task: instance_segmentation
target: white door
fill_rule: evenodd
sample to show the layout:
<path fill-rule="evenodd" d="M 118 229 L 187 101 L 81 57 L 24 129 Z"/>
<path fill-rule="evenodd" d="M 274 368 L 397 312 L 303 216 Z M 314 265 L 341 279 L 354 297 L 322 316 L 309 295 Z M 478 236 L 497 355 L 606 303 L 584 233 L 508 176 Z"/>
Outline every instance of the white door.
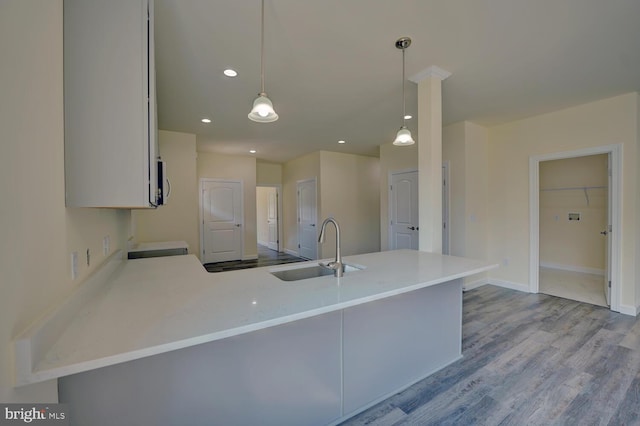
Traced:
<path fill-rule="evenodd" d="M 394 173 L 391 176 L 390 195 L 390 204 L 391 208 L 390 221 L 390 249 L 412 249 L 417 250 L 419 241 L 418 204 L 418 171 L 410 171 L 412 172 Z"/>
<path fill-rule="evenodd" d="M 242 259 L 243 224 L 242 197 L 242 183 L 238 181 L 202 180 L 201 186 L 202 226 L 202 243 L 203 263 L 218 262 Z"/>
<path fill-rule="evenodd" d="M 273 250 L 279 250 L 278 237 L 278 197 L 276 188 L 271 188 L 268 195 L 267 202 L 267 216 L 268 238 L 268 247 Z"/>
<path fill-rule="evenodd" d="M 612 260 L 612 244 L 611 231 L 613 198 L 612 197 L 612 155 L 608 154 L 608 174 L 607 197 L 607 204 L 606 229 L 602 231 L 602 232 L 606 239 L 605 245 L 606 249 L 605 269 L 604 280 L 604 291 L 607 305 L 611 306 L 611 267 L 610 267 Z"/>
<path fill-rule="evenodd" d="M 318 245 L 317 238 L 318 238 L 316 225 L 317 219 L 316 179 L 309 179 L 311 180 L 299 181 L 297 184 L 298 210 L 298 256 L 308 259 L 317 259 Z"/>

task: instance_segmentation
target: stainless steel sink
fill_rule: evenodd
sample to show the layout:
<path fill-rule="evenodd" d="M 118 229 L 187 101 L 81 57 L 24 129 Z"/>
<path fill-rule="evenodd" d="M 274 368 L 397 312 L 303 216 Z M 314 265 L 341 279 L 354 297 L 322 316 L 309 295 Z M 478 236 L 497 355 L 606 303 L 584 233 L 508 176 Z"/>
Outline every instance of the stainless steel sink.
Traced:
<path fill-rule="evenodd" d="M 270 271 L 271 274 L 283 281 L 296 281 L 325 276 L 334 275 L 334 271 L 328 268 L 317 265 L 308 266 L 308 267 L 285 269 L 287 270 Z M 361 270 L 365 268 L 354 265 L 348 265 L 344 264 L 344 274 Z"/>

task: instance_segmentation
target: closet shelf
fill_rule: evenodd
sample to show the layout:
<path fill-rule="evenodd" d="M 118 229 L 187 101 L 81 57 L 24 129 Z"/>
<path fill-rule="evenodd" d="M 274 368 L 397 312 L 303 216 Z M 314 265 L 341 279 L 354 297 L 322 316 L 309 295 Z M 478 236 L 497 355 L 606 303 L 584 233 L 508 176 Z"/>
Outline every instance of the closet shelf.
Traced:
<path fill-rule="evenodd" d="M 606 189 L 609 187 L 605 186 L 582 186 L 578 187 L 570 187 L 548 188 L 544 188 L 539 191 L 559 191 L 576 190 L 580 190 L 584 191 L 585 199 L 586 199 L 587 207 L 590 205 L 590 201 L 588 193 L 588 190 L 593 189 Z"/>

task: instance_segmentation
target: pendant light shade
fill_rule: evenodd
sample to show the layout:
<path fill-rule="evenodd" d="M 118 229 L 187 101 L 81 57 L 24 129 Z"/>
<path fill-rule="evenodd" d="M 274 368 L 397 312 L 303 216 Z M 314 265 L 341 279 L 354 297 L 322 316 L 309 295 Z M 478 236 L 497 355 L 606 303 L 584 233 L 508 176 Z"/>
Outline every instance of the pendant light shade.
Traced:
<path fill-rule="evenodd" d="M 264 0 L 262 0 L 261 17 L 261 90 L 256 99 L 254 100 L 252 109 L 248 116 L 248 118 L 255 122 L 264 123 L 275 122 L 279 117 L 273 107 L 272 101 L 268 98 L 264 88 Z"/>
<path fill-rule="evenodd" d="M 252 111 L 247 115 L 250 119 L 256 122 L 265 123 L 276 121 L 279 117 L 275 111 L 272 103 L 266 95 L 266 93 L 262 92 L 258 96 L 254 101 Z"/>
<path fill-rule="evenodd" d="M 393 141 L 393 145 L 400 146 L 406 146 L 414 144 L 415 142 L 412 137 L 411 133 L 405 124 L 406 119 L 405 96 L 405 49 L 411 45 L 411 39 L 408 37 L 402 37 L 395 42 L 395 47 L 402 50 L 402 85 L 403 107 L 403 123 L 397 133 L 395 140 Z"/>
<path fill-rule="evenodd" d="M 415 143 L 415 142 L 412 137 L 411 133 L 406 126 L 402 126 L 397 133 L 396 137 L 393 143 L 393 144 L 398 146 L 411 145 Z"/>

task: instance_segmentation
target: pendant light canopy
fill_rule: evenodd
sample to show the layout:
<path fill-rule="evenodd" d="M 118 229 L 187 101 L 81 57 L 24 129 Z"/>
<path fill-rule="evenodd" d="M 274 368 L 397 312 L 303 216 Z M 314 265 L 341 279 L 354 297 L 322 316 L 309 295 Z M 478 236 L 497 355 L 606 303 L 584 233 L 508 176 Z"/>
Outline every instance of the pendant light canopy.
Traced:
<path fill-rule="evenodd" d="M 405 49 L 411 45 L 411 39 L 408 37 L 402 37 L 395 42 L 395 47 L 402 50 L 402 84 L 403 106 L 403 123 L 397 134 L 393 144 L 399 146 L 406 146 L 414 144 L 415 142 L 412 137 L 411 133 L 405 124 L 406 119 L 405 96 Z"/>
<path fill-rule="evenodd" d="M 254 102 L 252 110 L 248 115 L 248 118 L 255 122 L 264 123 L 275 122 L 279 117 L 273 107 L 272 101 L 268 98 L 264 88 L 264 0 L 262 0 L 261 19 L 261 90 Z"/>

